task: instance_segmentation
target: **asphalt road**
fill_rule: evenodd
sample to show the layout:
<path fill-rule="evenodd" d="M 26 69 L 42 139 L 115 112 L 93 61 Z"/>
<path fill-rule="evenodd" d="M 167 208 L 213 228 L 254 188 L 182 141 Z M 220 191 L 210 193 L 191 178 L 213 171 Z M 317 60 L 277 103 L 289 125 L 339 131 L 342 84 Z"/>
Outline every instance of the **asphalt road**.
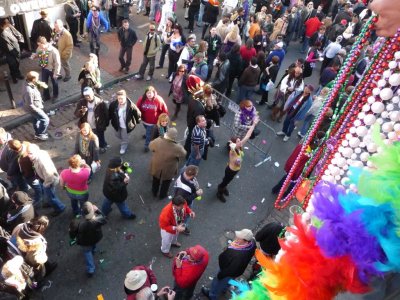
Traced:
<path fill-rule="evenodd" d="M 103 227 L 104 238 L 98 245 L 99 251 L 95 256 L 97 269 L 94 278 L 86 278 L 84 258 L 79 246 L 69 246 L 68 227 L 72 214 L 67 196 L 62 190 L 57 191 L 61 199 L 69 206 L 65 213 L 56 218 L 52 218 L 47 234 L 49 258 L 58 262 L 58 267 L 49 278 L 45 287 L 33 295 L 32 299 L 94 299 L 101 293 L 106 300 L 115 299 L 124 299 L 123 282 L 126 273 L 135 265 L 153 263 L 153 268 L 158 278 L 159 286 L 172 285 L 171 261 L 160 254 L 160 235 L 158 223 L 158 217 L 161 210 L 169 201 L 154 199 L 151 193 L 151 177 L 148 172 L 151 153 L 144 153 L 142 136 L 144 132 L 143 126 L 139 125 L 130 136 L 129 149 L 123 159 L 133 164 L 133 171 L 128 189 L 129 195 L 127 202 L 138 217 L 134 222 L 122 219 L 116 206 L 109 216 L 109 223 Z M 242 170 L 229 187 L 231 195 L 225 204 L 215 199 L 216 188 L 223 176 L 227 160 L 226 153 L 223 146 L 229 137 L 229 129 L 223 126 L 214 130 L 220 147 L 211 148 L 208 160 L 200 163 L 199 183 L 205 192 L 201 201 L 195 203 L 196 219 L 191 222 L 191 236 L 183 236 L 179 238 L 183 248 L 198 244 L 202 245 L 210 252 L 210 263 L 197 287 L 198 292 L 202 284 L 208 285 L 211 279 L 216 273 L 218 255 L 232 237 L 232 231 L 244 228 L 254 229 L 266 220 L 272 211 L 274 199 L 270 193 L 271 187 L 284 175 L 283 166 L 288 156 L 299 140 L 294 132 L 293 137 L 286 143 L 268 133 L 265 140 L 271 147 L 272 160 L 257 168 L 253 166 L 264 157 L 255 149 L 248 144 Z M 50 151 L 58 167 L 66 167 L 66 161 L 72 152 L 76 129 L 76 121 L 73 117 L 74 106 L 61 107 L 52 118 L 56 124 L 50 131 L 54 137 L 55 131 L 64 133 L 61 138 L 41 143 L 41 147 Z M 149 83 L 132 79 L 116 85 L 104 92 L 103 98 L 109 101 L 117 90 L 124 88 L 132 100 L 136 101 Z M 167 97 L 169 84 L 165 77 L 166 69 L 157 70 L 152 83 L 167 102 L 169 109 L 173 112 L 173 103 Z M 90 201 L 100 206 L 103 200 L 102 189 L 104 168 L 95 175 L 90 187 Z M 106 133 L 106 138 L 112 148 L 100 157 L 105 167 L 111 157 L 119 156 L 119 145 L 111 126 Z M 280 75 L 287 66 L 301 56 L 299 43 L 292 43 L 281 69 Z M 175 123 L 181 138 L 186 125 L 186 105 Z M 263 106 L 259 108 L 261 118 L 278 131 L 282 125 L 277 123 L 272 124 L 269 118 L 270 111 Z M 30 124 L 24 124 L 13 131 L 15 137 L 21 138 L 32 129 Z M 148 22 L 145 16 L 136 16 L 136 9 L 132 23 L 137 27 Z M 146 26 L 137 30 L 140 39 L 144 37 Z M 307 83 L 317 83 L 317 77 L 308 78 Z M 185 25 L 182 15 L 178 11 L 178 20 Z M 141 60 L 141 54 L 135 53 L 134 59 Z M 201 29 L 197 27 L 194 32 L 199 36 Z M 42 209 L 40 213 L 51 212 Z M 279 163 L 279 167 L 275 167 L 275 162 Z"/>

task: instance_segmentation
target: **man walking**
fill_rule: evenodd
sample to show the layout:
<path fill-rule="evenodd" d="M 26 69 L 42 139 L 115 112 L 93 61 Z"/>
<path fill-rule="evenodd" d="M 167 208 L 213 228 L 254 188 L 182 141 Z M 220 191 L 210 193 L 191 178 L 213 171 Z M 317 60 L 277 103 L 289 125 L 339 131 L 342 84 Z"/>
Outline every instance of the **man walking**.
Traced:
<path fill-rule="evenodd" d="M 110 104 L 109 110 L 109 114 L 110 120 L 112 125 L 116 131 L 116 136 L 121 140 L 120 153 L 121 155 L 125 154 L 128 147 L 129 140 L 128 139 L 128 133 L 132 131 L 141 120 L 141 113 L 137 106 L 129 99 L 127 98 L 125 90 L 121 90 L 117 92 L 117 99 Z"/>
<path fill-rule="evenodd" d="M 66 28 L 65 30 L 62 20 L 57 19 L 54 24 L 54 33 L 55 31 L 54 40 L 55 44 L 60 54 L 61 64 L 64 70 L 65 74 L 63 81 L 66 82 L 71 79 L 71 71 L 70 60 L 72 56 L 73 45 L 73 41 L 72 37 L 70 33 Z"/>
<path fill-rule="evenodd" d="M 106 141 L 104 133 L 106 129 L 109 124 L 109 120 L 108 109 L 106 104 L 99 96 L 95 95 L 93 89 L 90 87 L 85 87 L 83 91 L 83 98 L 78 103 L 75 112 L 74 111 L 75 116 L 79 118 L 78 126 L 85 122 L 89 123 L 93 131 L 97 136 L 99 140 L 100 153 L 105 153 L 109 146 Z"/>
<path fill-rule="evenodd" d="M 200 115 L 196 117 L 196 125 L 193 129 L 193 131 L 191 137 L 191 151 L 188 159 L 185 165 L 188 166 L 190 165 L 199 166 L 201 160 L 203 155 L 205 146 L 208 141 L 206 137 L 206 127 L 207 123 L 206 118 L 202 115 Z"/>
<path fill-rule="evenodd" d="M 98 7 L 94 6 L 92 6 L 91 10 L 88 15 L 86 24 L 89 36 L 90 49 L 91 53 L 92 53 L 96 54 L 99 59 L 100 43 L 100 35 L 101 31 L 100 30 L 101 26 L 104 26 L 106 32 L 107 31 L 109 30 L 109 24 L 102 14 L 100 14 L 99 9 Z"/>
<path fill-rule="evenodd" d="M 135 45 L 137 40 L 137 36 L 135 32 L 132 28 L 129 27 L 129 20 L 125 19 L 122 22 L 122 26 L 118 31 L 118 39 L 120 43 L 121 46 L 119 54 L 119 59 L 121 66 L 119 70 L 121 73 L 122 71 L 126 74 L 128 74 L 131 63 L 133 46 Z M 124 58 L 125 54 L 126 56 L 126 61 Z"/>
<path fill-rule="evenodd" d="M 49 124 L 49 119 L 48 115 L 44 111 L 44 106 L 41 94 L 37 86 L 39 78 L 39 73 L 33 71 L 29 71 L 26 76 L 26 83 L 24 89 L 23 100 L 24 110 L 31 114 L 33 118 L 33 126 L 35 133 L 35 139 L 44 140 L 48 140 L 47 128 Z"/>
<path fill-rule="evenodd" d="M 161 44 L 161 40 L 159 36 L 155 31 L 155 24 L 151 23 L 149 27 L 149 31 L 147 34 L 143 44 L 144 46 L 143 61 L 140 67 L 139 72 L 134 77 L 139 80 L 144 78 L 144 75 L 147 65 L 150 64 L 150 67 L 146 81 L 150 81 L 154 73 L 156 55 L 159 49 Z"/>

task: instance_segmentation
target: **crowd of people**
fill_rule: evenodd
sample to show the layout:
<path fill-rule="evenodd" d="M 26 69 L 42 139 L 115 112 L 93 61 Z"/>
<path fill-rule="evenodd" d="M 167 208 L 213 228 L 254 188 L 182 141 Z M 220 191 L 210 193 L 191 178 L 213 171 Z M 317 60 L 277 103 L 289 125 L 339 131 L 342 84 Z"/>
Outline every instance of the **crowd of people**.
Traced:
<path fill-rule="evenodd" d="M 109 220 L 109 215 L 115 203 L 124 219 L 133 220 L 137 217 L 127 204 L 130 165 L 122 159 L 129 149 L 130 134 L 141 122 L 145 128 L 144 151 L 151 152 L 150 169 L 153 196 L 166 199 L 174 177 L 173 197 L 160 213 L 161 254 L 173 260 L 174 285 L 156 289 L 156 274 L 146 266 L 136 266 L 126 276 L 124 283 L 127 299 L 150 299 L 161 297 L 172 299 L 190 299 L 208 263 L 209 253 L 203 246 L 196 245 L 172 255 L 171 248 L 181 248 L 178 238 L 180 234 L 190 235 L 190 219 L 195 218 L 194 203 L 203 193 L 197 178 L 202 160 L 206 160 L 209 147 L 213 147 L 215 140 L 213 130 L 217 130 L 225 113 L 220 95 L 230 96 L 236 78 L 239 87 L 234 100 L 238 105 L 231 137 L 227 144 L 228 161 L 223 178 L 216 191 L 216 198 L 225 203 L 229 195 L 228 186 L 242 167 L 245 143 L 260 134 L 257 107 L 267 106 L 271 110 L 271 121 L 283 122 L 283 129 L 276 134 L 288 142 L 296 126 L 303 122 L 297 136 L 304 137 L 323 104 L 333 80 L 368 16 L 367 1 L 287 1 L 283 0 L 263 1 L 233 0 L 185 1 L 188 36 L 174 14 L 176 3 L 171 0 L 162 3 L 157 0 L 137 2 L 137 14 L 144 10 L 152 21 L 143 43 L 143 61 L 134 79 L 143 80 L 149 64 L 146 80 L 150 82 L 156 69 L 164 68 L 165 56 L 168 55 L 168 72 L 166 77 L 170 84 L 169 95 L 175 105 L 173 114 L 153 84 L 148 86 L 137 101 L 129 98 L 125 90 L 118 91 L 114 100 L 108 106 L 99 92 L 102 86 L 99 65 L 100 33 L 118 27 L 120 72 L 129 73 L 133 48 L 139 38 L 128 22 L 131 1 L 103 1 L 84 7 L 81 1 L 70 0 L 64 5 L 68 31 L 61 20 L 55 21 L 53 30 L 48 23 L 46 11 L 41 12 L 42 17 L 32 29 L 31 38 L 36 49 L 31 59 L 39 59 L 41 74 L 31 70 L 24 77 L 19 70 L 19 36 L 6 18 L 1 21 L 0 47 L 4 49 L 14 82 L 26 78 L 23 100 L 24 109 L 32 115 L 36 140 L 48 140 L 49 117 L 44 110 L 44 101 L 58 98 L 58 79 L 68 81 L 71 77 L 70 61 L 73 47 L 79 47 L 78 32 L 83 37 L 85 24 L 92 53 L 78 75 L 82 96 L 74 111 L 79 127 L 73 155 L 68 159 L 68 167 L 59 173 L 47 151 L 32 142 L 13 139 L 10 133 L 0 128 L 0 166 L 9 181 L 0 183 L 0 224 L 4 231 L 5 243 L 2 247 L 2 290 L 22 298 L 42 284 L 45 277 L 57 266 L 47 258 L 45 232 L 50 220 L 38 214 L 43 206 L 51 206 L 53 218 L 64 212 L 66 207 L 55 191 L 59 184 L 70 200 L 73 218 L 69 227 L 71 242 L 80 245 L 85 258 L 87 277 L 94 277 L 96 267 L 93 257 L 97 244 L 103 237 L 102 228 Z M 254 254 L 257 240 L 266 255 L 273 257 L 280 250 L 276 240 L 284 228 L 278 224 L 270 224 L 254 236 L 250 229 L 235 231 L 235 238 L 219 256 L 219 270 L 209 288 L 202 287 L 203 294 L 213 300 L 226 291 L 229 280 L 242 275 Z M 110 145 L 106 142 L 105 133 L 110 123 L 120 141 L 120 156 L 109 160 L 104 176 L 102 205 L 99 209 L 90 200 L 90 182 L 101 166 L 100 155 L 108 151 Z M 188 133 L 184 147 L 177 142 L 178 131 L 170 125 L 179 115 L 182 104 L 188 104 L 187 119 Z M 363 56 L 358 59 L 354 75 L 345 90 L 348 94 L 364 73 L 373 54 L 372 48 L 365 48 Z M 296 42 L 300 42 L 299 58 L 291 64 L 280 79 L 278 73 L 287 52 Z M 318 62 L 322 62 L 319 82 L 304 83 L 311 76 Z M 326 114 L 324 131 L 328 129 L 333 110 Z M 195 25 L 202 27 L 201 40 L 193 33 Z M 282 179 L 273 190 L 274 195 L 282 184 Z M 47 82 L 52 81 L 52 98 Z M 338 101 L 332 109 L 341 107 Z"/>

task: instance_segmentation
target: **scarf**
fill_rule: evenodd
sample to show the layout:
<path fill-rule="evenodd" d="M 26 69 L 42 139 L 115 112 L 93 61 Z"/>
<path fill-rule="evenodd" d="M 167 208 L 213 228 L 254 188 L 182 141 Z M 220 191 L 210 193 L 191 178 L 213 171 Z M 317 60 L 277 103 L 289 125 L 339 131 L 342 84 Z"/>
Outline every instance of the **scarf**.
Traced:
<path fill-rule="evenodd" d="M 164 137 L 164 134 L 168 131 L 168 127 L 159 126 L 158 128 L 159 134 L 160 137 Z"/>
<path fill-rule="evenodd" d="M 185 208 L 179 209 L 177 209 L 173 207 L 173 212 L 176 223 L 178 225 L 183 223 L 185 219 L 184 216 L 185 216 L 184 209 Z"/>

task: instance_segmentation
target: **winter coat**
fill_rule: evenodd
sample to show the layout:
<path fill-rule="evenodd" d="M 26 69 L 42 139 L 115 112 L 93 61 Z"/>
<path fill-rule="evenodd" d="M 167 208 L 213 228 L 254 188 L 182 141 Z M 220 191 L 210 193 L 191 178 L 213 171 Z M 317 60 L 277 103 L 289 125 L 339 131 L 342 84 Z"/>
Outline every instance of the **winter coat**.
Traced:
<path fill-rule="evenodd" d="M 95 134 L 89 141 L 88 152 L 89 156 L 81 152 L 81 148 L 80 146 L 82 139 L 80 132 L 78 132 L 77 137 L 76 135 L 74 154 L 79 154 L 86 162 L 89 166 L 91 165 L 93 161 L 95 162 L 99 161 L 99 141 L 97 136 Z"/>
<path fill-rule="evenodd" d="M 159 217 L 159 223 L 160 229 L 164 230 L 171 234 L 176 234 L 177 232 L 175 228 L 178 225 L 174 216 L 172 202 L 171 202 L 165 206 L 162 210 Z M 187 217 L 192 211 L 186 203 L 184 205 L 184 214 L 183 219 L 184 221 L 186 215 Z"/>
<path fill-rule="evenodd" d="M 128 133 L 132 131 L 136 126 L 138 124 L 141 122 L 141 113 L 137 106 L 128 98 L 127 99 L 126 120 L 126 128 Z M 118 108 L 118 100 L 115 100 L 110 104 L 109 109 L 109 116 L 111 123 L 111 124 L 116 131 L 118 131 L 120 127 L 119 125 Z"/>
<path fill-rule="evenodd" d="M 111 202 L 120 203 L 126 200 L 128 195 L 127 188 L 127 183 L 124 182 L 125 177 L 125 173 L 119 170 L 115 171 L 110 169 L 107 169 L 105 177 L 103 184 L 103 193 L 106 198 Z"/>
<path fill-rule="evenodd" d="M 312 103 L 312 95 L 310 94 L 307 98 L 302 101 L 301 107 L 297 110 L 296 114 L 292 117 L 294 120 L 299 121 L 304 120 L 307 113 L 311 107 Z M 284 107 L 284 111 L 288 111 L 295 103 L 298 98 L 304 92 L 300 92 L 298 91 L 291 94 L 286 102 Z"/>
<path fill-rule="evenodd" d="M 227 59 L 219 66 L 215 79 L 212 85 L 215 89 L 221 93 L 224 93 L 227 87 L 229 78 L 230 63 L 228 59 Z"/>
<path fill-rule="evenodd" d="M 126 300 L 134 300 L 138 299 L 136 297 L 139 291 L 145 288 L 150 288 L 152 284 L 157 284 L 157 280 L 156 276 L 152 270 L 150 268 L 143 265 L 140 265 L 133 268 L 131 269 L 134 270 L 143 270 L 147 273 L 147 277 L 145 282 L 140 289 L 134 291 L 134 293 L 130 294 L 127 295 Z"/>
<path fill-rule="evenodd" d="M 153 141 L 149 143 L 149 148 L 153 153 L 150 164 L 150 172 L 151 176 L 155 177 L 161 180 L 170 180 L 178 174 L 179 162 L 186 157 L 186 152 L 182 146 L 174 141 L 164 138 L 158 137 Z"/>
<path fill-rule="evenodd" d="M 22 97 L 23 99 L 24 110 L 30 113 L 35 112 L 42 112 L 44 105 L 40 91 L 39 91 L 34 83 L 29 83 L 27 81 L 24 87 L 24 92 Z"/>
<path fill-rule="evenodd" d="M 154 33 L 154 34 L 150 41 L 150 45 L 148 51 L 146 55 L 146 57 L 150 58 L 151 57 L 155 57 L 159 49 L 162 44 L 160 36 L 158 34 Z M 147 34 L 143 42 L 143 54 L 144 52 L 146 47 L 147 41 L 149 37 L 149 34 Z"/>
<path fill-rule="evenodd" d="M 214 24 L 218 21 L 217 20 L 219 14 L 219 10 L 218 6 L 213 6 L 208 1 L 205 5 L 204 12 L 203 16 L 202 21 L 209 24 Z"/>
<path fill-rule="evenodd" d="M 67 30 L 63 29 L 58 40 L 57 44 L 57 48 L 60 54 L 60 58 L 63 60 L 67 60 L 71 58 L 72 57 L 73 47 L 73 41 L 71 33 Z"/>
<path fill-rule="evenodd" d="M 32 204 L 32 200 L 30 198 L 27 202 L 17 208 L 15 205 L 11 205 L 11 207 L 8 213 L 5 229 L 9 231 L 10 232 L 18 225 L 22 223 L 25 223 L 31 220 L 35 217 L 35 213 L 34 208 Z"/>
<path fill-rule="evenodd" d="M 96 128 L 98 130 L 105 131 L 109 124 L 109 120 L 108 109 L 106 103 L 100 98 L 96 96 L 94 98 L 94 116 Z M 79 118 L 78 125 L 79 126 L 83 123 L 87 122 L 88 112 L 87 110 L 84 114 L 81 110 L 83 106 L 88 107 L 88 101 L 85 99 L 81 99 L 78 103 L 76 109 L 74 113 L 75 116 Z"/>
<path fill-rule="evenodd" d="M 118 31 L 118 39 L 121 45 L 121 47 L 125 48 L 126 47 L 132 47 L 136 44 L 137 40 L 137 36 L 135 31 L 133 29 L 129 28 L 128 29 L 128 36 L 129 37 L 125 38 L 125 29 L 121 27 Z"/>
<path fill-rule="evenodd" d="M 33 165 L 36 173 L 38 177 L 42 180 L 43 180 L 43 184 L 45 187 L 49 187 L 52 185 L 57 185 L 59 182 L 59 175 L 57 170 L 50 156 L 47 151 L 41 150 L 39 150 L 39 153 L 37 158 L 33 161 Z"/>
<path fill-rule="evenodd" d="M 49 21 L 48 21 L 44 18 L 39 18 L 34 21 L 32 25 L 31 33 L 30 37 L 33 45 L 35 45 L 34 48 L 36 48 L 36 46 L 37 40 L 39 36 L 44 36 L 48 42 L 49 41 L 50 41 L 52 37 L 52 29 L 50 26 Z"/>
<path fill-rule="evenodd" d="M 103 235 L 101 227 L 102 226 L 107 223 L 105 218 L 98 209 L 93 219 L 87 221 L 85 218 L 75 219 L 70 223 L 69 234 L 71 239 L 76 239 L 77 244 L 81 246 L 94 246 L 102 239 Z"/>

